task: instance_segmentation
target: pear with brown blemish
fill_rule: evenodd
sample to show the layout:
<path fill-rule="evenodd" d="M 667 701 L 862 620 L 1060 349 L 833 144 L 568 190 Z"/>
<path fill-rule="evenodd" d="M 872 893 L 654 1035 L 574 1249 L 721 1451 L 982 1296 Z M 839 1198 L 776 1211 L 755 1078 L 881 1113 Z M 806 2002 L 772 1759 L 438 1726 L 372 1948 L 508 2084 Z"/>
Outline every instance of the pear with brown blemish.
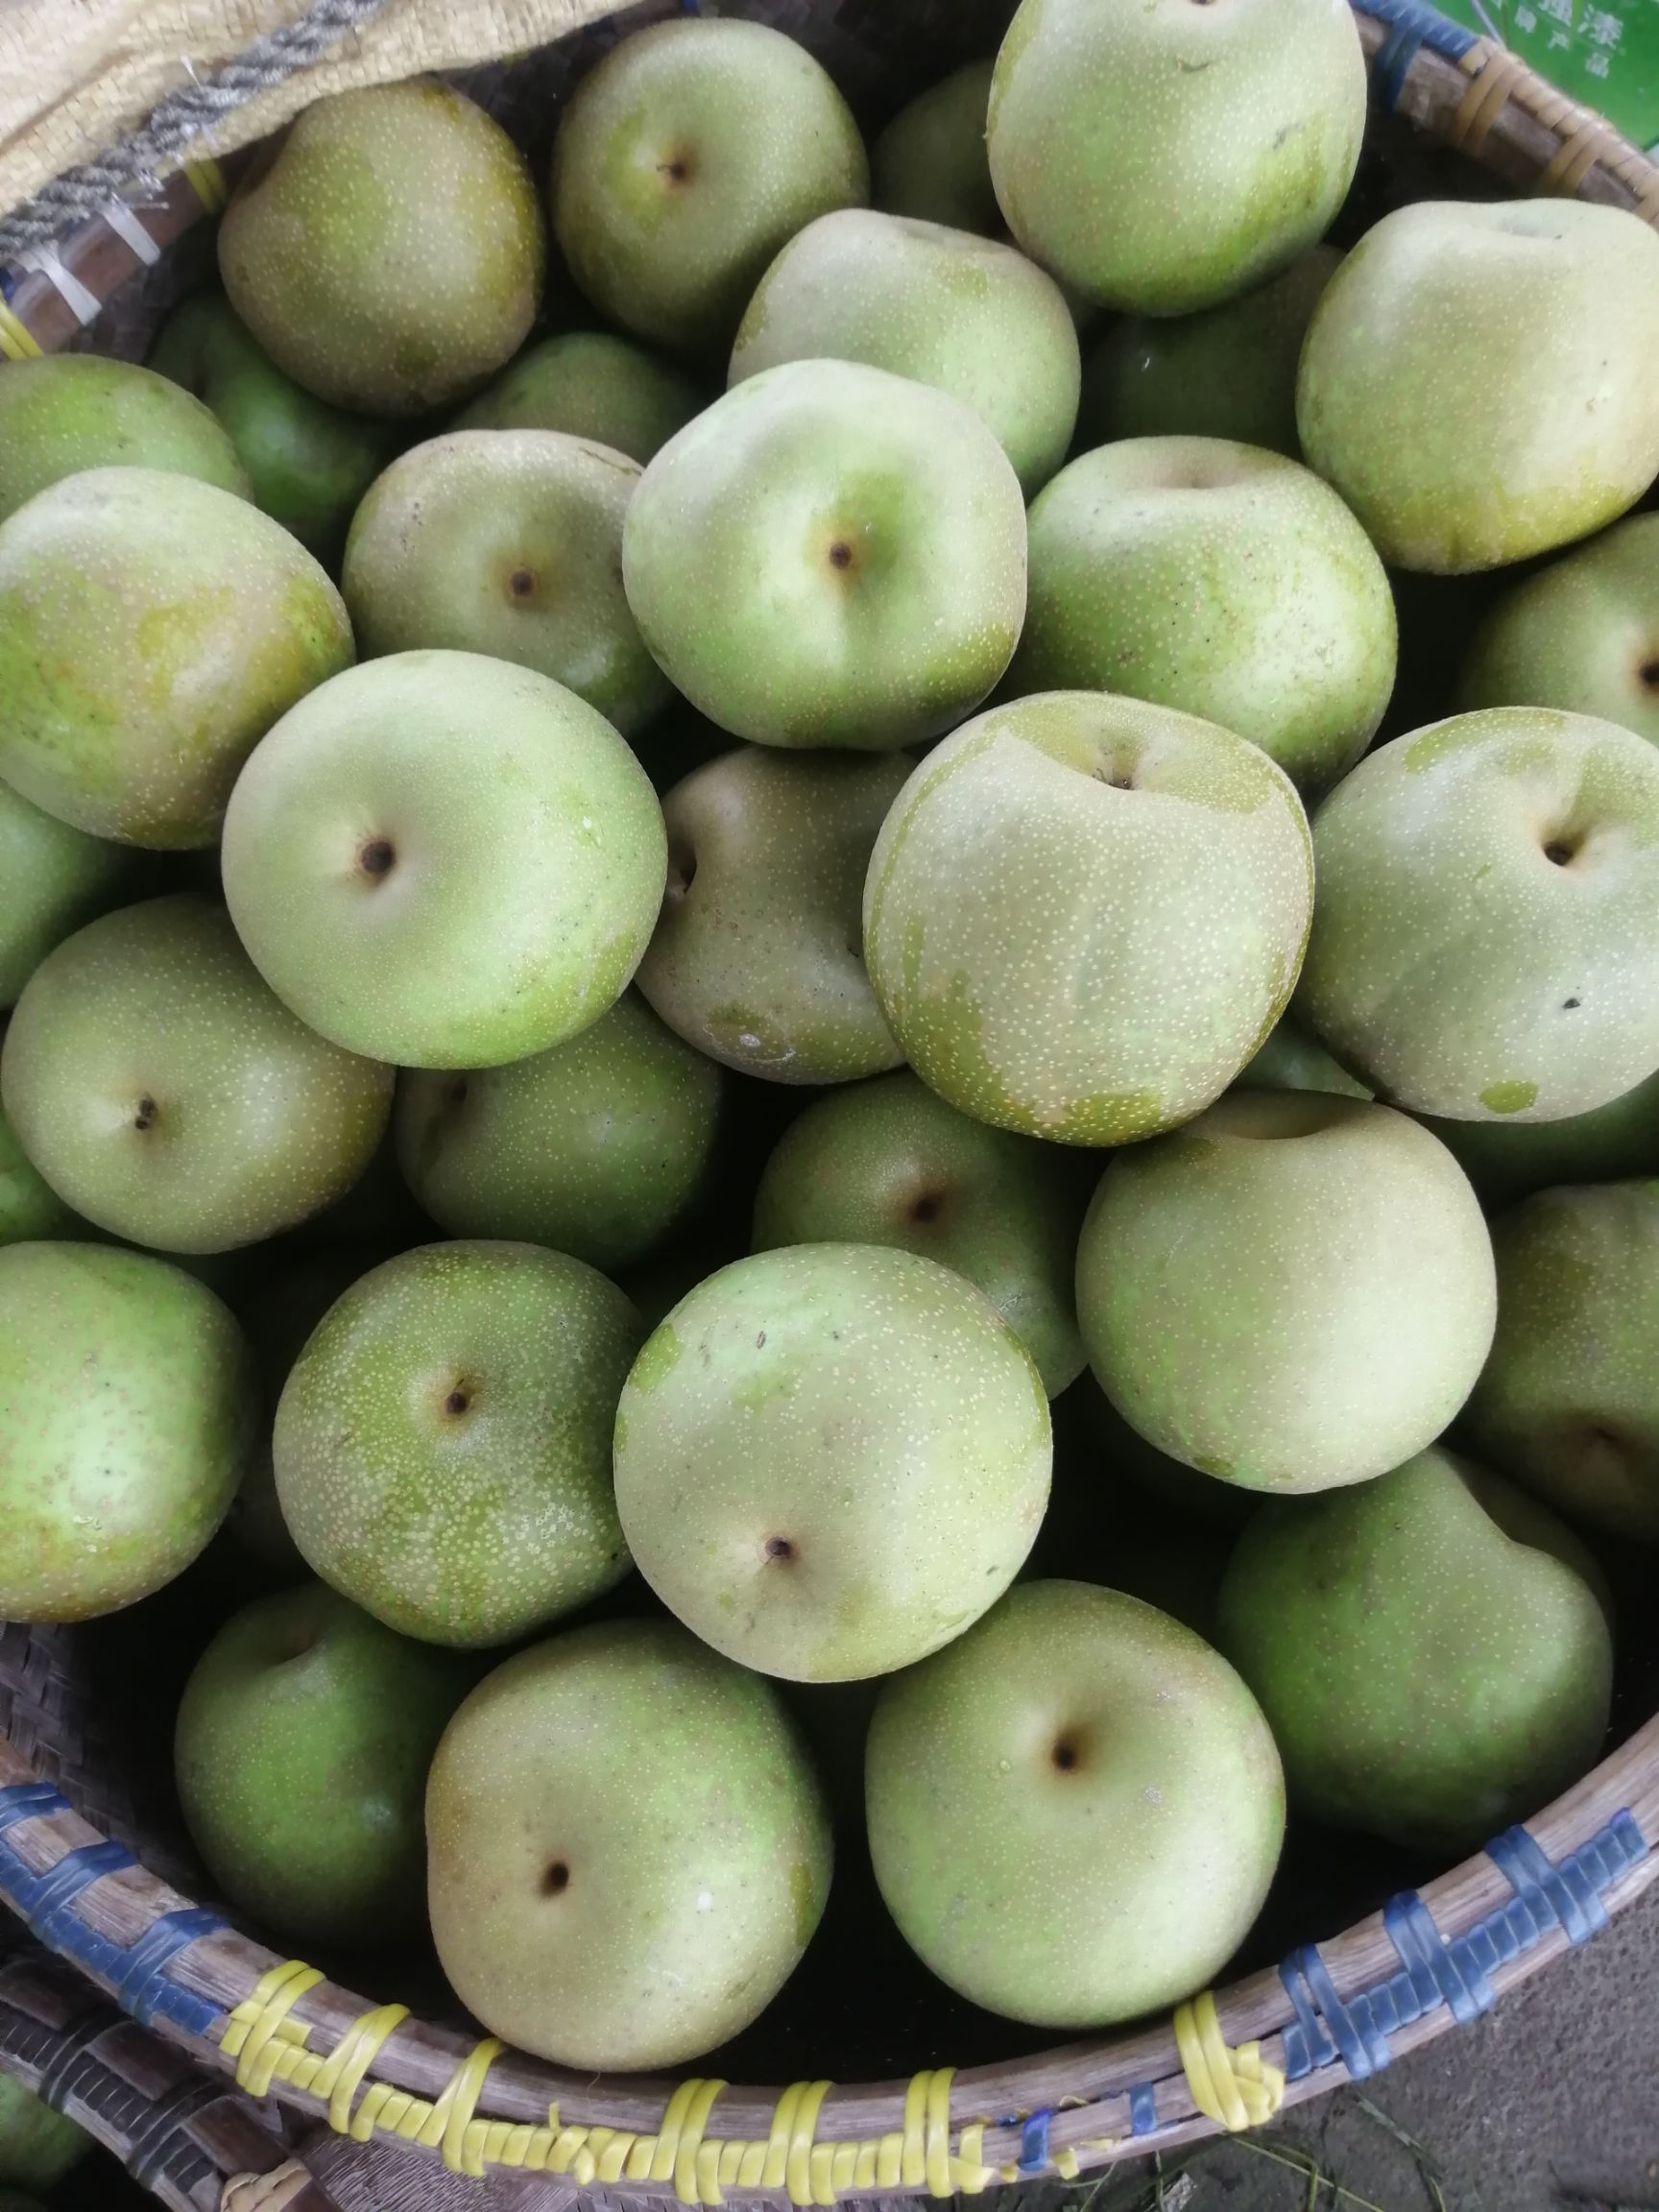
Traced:
<path fill-rule="evenodd" d="M 1297 1009 L 1342 1064 L 1394 1103 L 1448 1118 L 1553 1121 L 1608 1104 L 1659 1069 L 1659 752 L 1627 729 L 1586 716 L 1521 707 L 1463 714 L 1398 738 L 1368 756 L 1322 804 L 1313 826 L 1318 892 Z"/>
<path fill-rule="evenodd" d="M 620 40 L 582 81 L 561 115 L 552 156 L 551 204 L 554 231 L 576 282 L 604 314 L 647 339 L 690 353 L 724 353 L 756 283 L 776 252 L 803 227 L 830 209 L 866 204 L 869 182 L 867 156 L 852 114 L 822 65 L 799 42 L 767 26 L 740 20 L 682 19 L 639 30 Z"/>
<path fill-rule="evenodd" d="M 1095 2029 L 1166 2008 L 1203 1988 L 1231 1959 L 1259 1913 L 1281 1852 L 1286 1798 L 1278 1753 L 1260 1707 L 1231 1665 L 1190 1629 L 1136 1598 L 1074 1580 L 1027 1582 L 955 1644 L 883 1687 L 871 1724 L 866 1761 L 870 1848 L 881 1892 L 904 1937 L 941 1980 L 988 2010 L 1052 2030 Z"/>
<path fill-rule="evenodd" d="M 1307 823 L 1291 782 L 1260 748 L 1223 729 L 1167 709 L 1092 691 L 1044 692 L 996 708 L 960 728 L 923 762 L 896 800 L 874 849 L 864 900 L 864 950 L 876 995 L 904 1056 L 924 1080 L 965 1114 L 1028 1135 L 1091 1146 L 1134 1142 L 1193 1116 L 1230 1084 L 1282 1013 L 1298 971 L 1312 898 L 1312 870 Z"/>
<path fill-rule="evenodd" d="M 642 643 L 622 588 L 623 519 L 642 472 L 625 454 L 550 430 L 471 430 L 436 438 L 400 456 L 372 484 L 356 513 L 346 546 L 341 585 L 364 659 L 427 646 L 472 652 L 537 669 L 587 700 L 628 736 L 668 703 L 671 688 Z"/>
<path fill-rule="evenodd" d="M 440 1960 L 459 1998 L 492 2032 L 524 2050 L 587 2072 L 679 2066 L 726 2042 L 763 2010 L 793 1971 L 820 1921 L 829 1893 L 833 1847 L 823 1794 L 774 1687 L 719 1657 L 675 1623 L 655 1620 L 594 1624 L 560 1635 L 506 1661 L 474 1691 L 449 1722 L 433 1763 L 426 1794 L 429 1915 Z"/>
<path fill-rule="evenodd" d="M 669 839 L 668 893 L 637 978 L 641 992 L 663 1022 L 700 1051 L 744 1072 L 778 1082 L 814 1084 L 853 1080 L 894 1068 L 902 1056 L 875 999 L 861 955 L 859 905 L 869 857 L 880 826 L 913 764 L 907 755 L 856 757 L 823 752 L 801 756 L 746 746 L 708 763 L 678 783 L 663 802 Z"/>
<path fill-rule="evenodd" d="M 276 1408 L 272 1455 L 281 1515 L 305 1560 L 324 1580 L 401 1634 L 459 1647 L 488 1647 L 524 1636 L 613 1586 L 629 1570 L 611 1480 L 611 1433 L 617 1397 L 643 1331 L 622 1291 L 581 1261 L 527 1243 L 477 1240 L 426 1245 L 387 1262 L 352 1283 L 322 1319 L 289 1374 Z"/>
<path fill-rule="evenodd" d="M 763 1672 L 812 1682 L 860 1679 L 908 1665 L 956 1637 L 1007 1588 L 1032 1546 L 1047 1502 L 1052 1444 L 1047 1398 L 1029 1354 L 980 1290 L 948 1268 L 904 1250 L 829 1242 L 765 1252 L 726 1266 L 684 1297 L 647 1340 L 630 1374 L 617 1411 L 614 1451 L 617 1508 L 637 1566 L 669 1608 L 715 1649 Z"/>
<path fill-rule="evenodd" d="M 353 660 L 352 635 L 342 599 L 311 554 L 245 498 L 188 476 L 147 468 L 103 468 L 60 480 L 0 525 L 0 776 L 36 805 L 95 836 L 162 850 L 211 846 L 216 840 L 233 781 L 253 746 L 289 708 Z"/>

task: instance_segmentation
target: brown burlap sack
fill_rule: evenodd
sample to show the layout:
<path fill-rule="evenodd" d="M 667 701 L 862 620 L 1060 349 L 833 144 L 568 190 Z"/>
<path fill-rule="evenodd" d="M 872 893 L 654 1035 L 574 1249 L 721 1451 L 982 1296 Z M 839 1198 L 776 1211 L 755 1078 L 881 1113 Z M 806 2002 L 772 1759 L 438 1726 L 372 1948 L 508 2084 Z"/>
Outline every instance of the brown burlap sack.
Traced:
<path fill-rule="evenodd" d="M 266 134 L 317 96 L 348 87 L 495 60 L 549 42 L 572 28 L 613 12 L 615 0 L 340 0 L 325 11 L 309 0 L 0 0 L 0 213 L 21 204 L 60 173 L 96 161 L 138 129 L 167 96 L 206 82 L 259 41 L 301 26 L 299 47 L 248 60 L 252 96 L 216 103 L 195 154 L 224 154 Z M 177 165 L 177 156 L 156 165 L 160 174 Z"/>

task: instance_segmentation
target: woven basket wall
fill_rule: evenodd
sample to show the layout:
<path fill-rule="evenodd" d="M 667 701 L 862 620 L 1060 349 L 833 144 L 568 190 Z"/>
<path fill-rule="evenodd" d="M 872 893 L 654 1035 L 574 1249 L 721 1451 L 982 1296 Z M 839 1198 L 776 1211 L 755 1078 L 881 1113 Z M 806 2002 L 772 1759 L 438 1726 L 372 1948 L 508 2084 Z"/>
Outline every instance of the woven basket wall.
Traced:
<path fill-rule="evenodd" d="M 1262 1966 L 1180 2019 L 1044 2053 L 1027 2033 L 977 2014 L 918 2014 L 892 1960 L 830 1958 L 745 2047 L 770 2087 L 580 2077 L 478 2041 L 428 1963 L 373 1964 L 371 1996 L 286 1960 L 198 1898 L 191 1860 L 164 1793 L 166 1727 L 188 1653 L 137 1652 L 142 1617 L 74 1632 L 0 1625 L 0 1893 L 58 1961 L 0 1960 L 0 2059 L 93 2126 L 171 2205 L 247 2212 L 496 2203 L 548 2210 L 572 2196 L 826 2202 L 852 2196 L 974 2191 L 1011 2178 L 1071 2174 L 1230 2128 L 1368 2073 L 1486 2008 L 1659 1878 L 1659 1653 L 1626 1671 L 1617 1750 L 1550 1809 L 1461 1866 L 1434 1875 L 1352 1842 L 1335 1880 L 1294 1854 L 1261 1936 Z M 1576 192 L 1659 220 L 1659 170 L 1502 53 L 1408 0 L 1355 0 L 1377 97 L 1371 149 L 1353 211 L 1364 223 L 1403 198 L 1519 189 Z M 139 356 L 169 306 L 211 267 L 210 222 L 236 166 L 205 143 L 136 208 L 90 218 L 0 276 L 0 355 L 81 346 Z M 959 60 L 994 48 L 1013 0 L 741 0 L 719 11 L 773 21 L 820 54 L 868 129 Z M 576 12 L 602 17 L 547 47 L 461 77 L 541 161 L 564 93 L 622 29 L 675 12 L 670 0 L 608 13 L 601 3 Z M 884 2076 L 929 2060 L 929 2071 L 851 2086 L 778 2080 L 784 2061 L 805 2075 L 829 2064 Z M 522 0 L 546 9 L 570 21 L 570 0 Z M 310 95 L 302 78 L 281 95 L 292 108 Z"/>

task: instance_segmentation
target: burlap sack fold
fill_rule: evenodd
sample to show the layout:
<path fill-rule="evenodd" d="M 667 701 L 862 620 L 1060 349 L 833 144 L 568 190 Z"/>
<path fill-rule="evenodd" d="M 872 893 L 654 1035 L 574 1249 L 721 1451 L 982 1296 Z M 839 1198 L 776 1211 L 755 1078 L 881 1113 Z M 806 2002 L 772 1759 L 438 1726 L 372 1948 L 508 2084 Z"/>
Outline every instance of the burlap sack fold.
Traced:
<path fill-rule="evenodd" d="M 54 176 L 97 158 L 137 129 L 167 95 L 216 71 L 262 35 L 305 17 L 312 0 L 0 0 L 0 213 L 21 204 Z M 466 66 L 530 49 L 613 10 L 616 0 L 386 0 L 301 74 L 267 87 L 215 120 L 194 155 L 226 153 L 270 132 L 324 93 L 430 70 Z"/>

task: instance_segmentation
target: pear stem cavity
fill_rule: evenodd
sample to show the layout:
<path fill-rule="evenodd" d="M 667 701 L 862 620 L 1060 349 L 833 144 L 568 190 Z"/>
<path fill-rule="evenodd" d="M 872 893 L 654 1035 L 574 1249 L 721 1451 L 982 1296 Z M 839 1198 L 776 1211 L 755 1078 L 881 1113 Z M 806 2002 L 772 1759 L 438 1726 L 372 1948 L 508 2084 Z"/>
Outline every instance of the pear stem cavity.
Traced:
<path fill-rule="evenodd" d="M 558 1859 L 549 1864 L 542 1878 L 541 1887 L 544 1895 L 553 1896 L 562 1894 L 567 1889 L 570 1880 L 570 1870 L 566 1862 Z"/>
<path fill-rule="evenodd" d="M 394 867 L 397 857 L 396 849 L 390 840 L 385 838 L 373 838 L 365 843 L 359 851 L 358 863 L 363 874 L 373 880 L 382 879 Z"/>

